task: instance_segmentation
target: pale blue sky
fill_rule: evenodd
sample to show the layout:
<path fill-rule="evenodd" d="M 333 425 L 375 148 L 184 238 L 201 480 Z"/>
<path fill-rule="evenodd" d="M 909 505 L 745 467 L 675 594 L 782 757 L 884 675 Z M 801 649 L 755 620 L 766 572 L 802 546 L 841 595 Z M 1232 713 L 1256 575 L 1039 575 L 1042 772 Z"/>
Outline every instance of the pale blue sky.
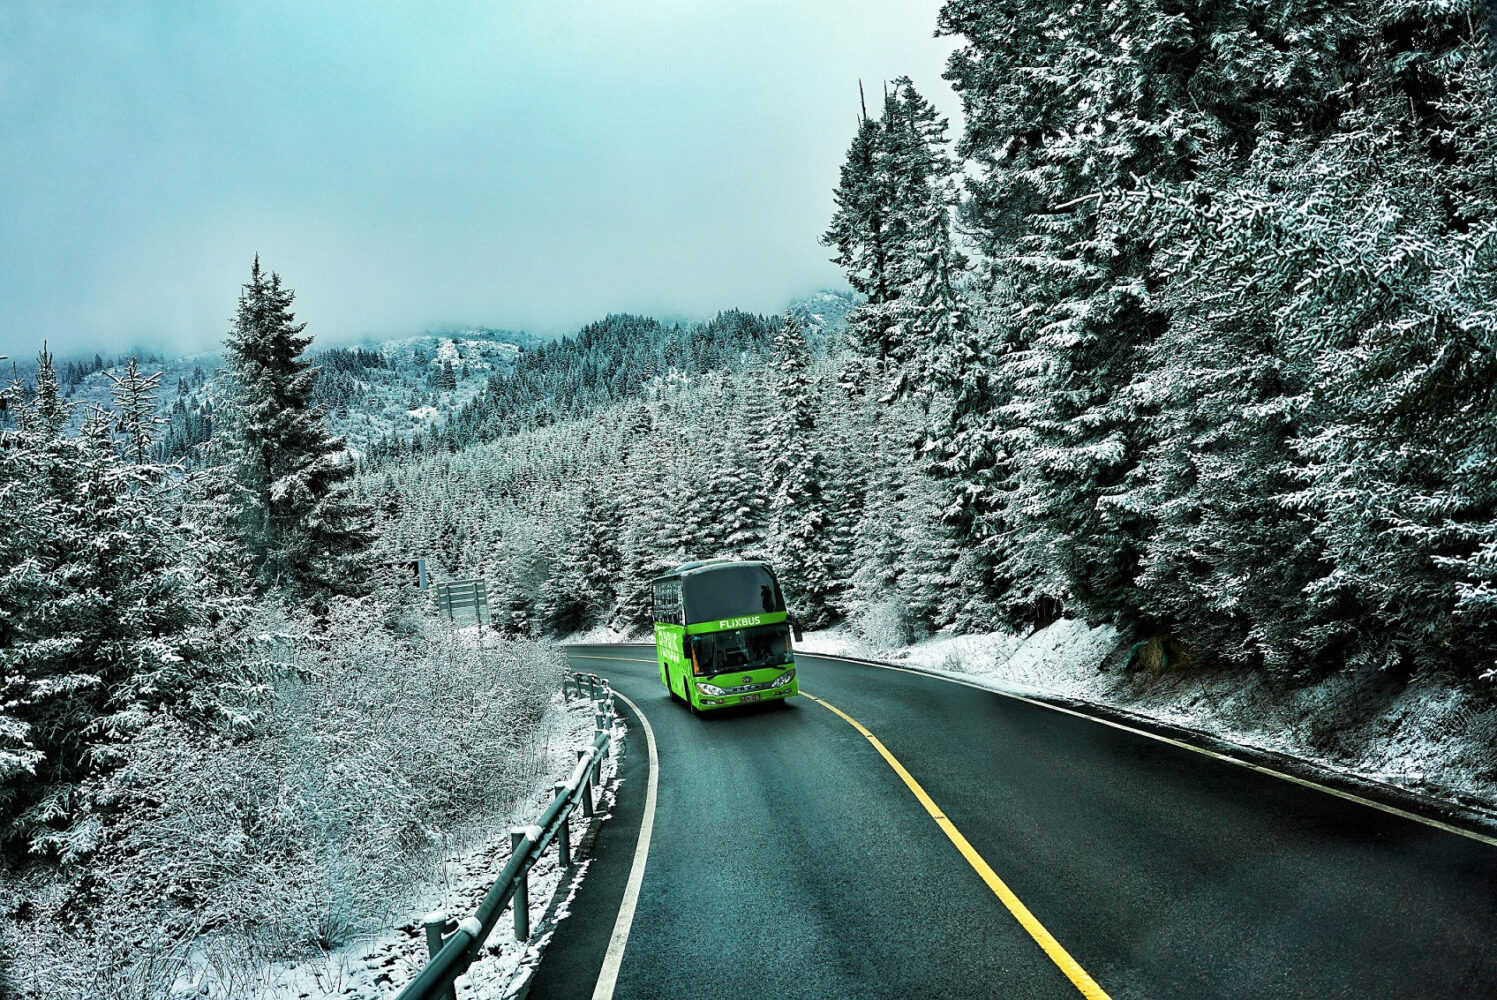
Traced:
<path fill-rule="evenodd" d="M 0 354 L 30 355 L 45 336 L 62 355 L 141 344 L 203 349 L 220 341 L 255 251 L 297 291 L 300 316 L 323 342 L 469 323 L 560 333 L 614 310 L 703 315 L 731 306 L 772 312 L 793 296 L 840 282 L 817 239 L 832 211 L 831 191 L 853 130 L 860 77 L 875 107 L 881 82 L 905 72 L 957 124 L 957 101 L 940 74 L 954 40 L 932 38 L 939 0 L 832 2 L 617 0 L 392 4 L 303 2 L 107 4 L 10 1 L 0 6 Z"/>

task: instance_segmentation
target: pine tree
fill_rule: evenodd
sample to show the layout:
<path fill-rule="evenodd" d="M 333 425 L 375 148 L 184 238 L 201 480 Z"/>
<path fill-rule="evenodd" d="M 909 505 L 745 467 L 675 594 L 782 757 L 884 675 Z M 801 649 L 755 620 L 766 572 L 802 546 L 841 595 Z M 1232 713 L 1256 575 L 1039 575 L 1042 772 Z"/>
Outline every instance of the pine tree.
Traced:
<path fill-rule="evenodd" d="M 811 361 L 803 332 L 794 317 L 787 313 L 775 341 L 771 364 L 775 375 L 774 392 L 780 407 L 769 428 L 773 492 L 770 503 L 769 551 L 788 596 L 808 624 L 819 625 L 830 620 L 837 581 L 826 550 L 826 533 L 829 527 L 824 462 L 818 438 Z"/>
<path fill-rule="evenodd" d="M 870 376 L 898 394 L 906 390 L 904 379 L 925 333 L 902 307 L 915 288 L 914 283 L 930 265 L 932 201 L 938 202 L 943 213 L 954 204 L 956 166 L 946 149 L 946 122 L 903 76 L 886 93 L 882 115 L 875 121 L 863 111 L 834 196 L 839 208 L 821 242 L 838 250 L 832 260 L 843 268 L 849 283 L 867 299 L 848 317 L 848 344 L 853 356 L 843 370 L 843 387 L 857 393 Z M 944 263 L 960 267 L 960 259 L 947 242 L 940 245 Z"/>
<path fill-rule="evenodd" d="M 610 496 L 611 483 L 590 483 L 582 490 L 576 510 L 568 516 L 564 526 L 569 536 L 542 591 L 541 610 L 548 633 L 564 635 L 602 624 L 616 604 L 618 588 L 623 569 L 623 555 L 619 545 L 619 513 Z"/>
<path fill-rule="evenodd" d="M 312 400 L 318 371 L 301 356 L 311 341 L 290 309 L 294 293 L 283 287 L 278 274 L 262 272 L 256 256 L 250 279 L 240 296 L 235 324 L 225 343 L 234 400 L 233 420 L 223 429 L 240 491 L 235 530 L 241 545 L 250 553 L 263 586 L 289 586 L 301 592 L 364 593 L 371 584 L 372 510 L 349 497 L 347 482 L 356 470 L 340 439 L 331 435 Z"/>
<path fill-rule="evenodd" d="M 899 583 L 906 564 L 902 540 L 901 514 L 911 467 L 904 447 L 893 443 L 910 432 L 898 424 L 903 411 L 890 408 L 880 414 L 864 401 L 862 422 L 866 435 L 863 445 L 870 451 L 860 509 L 852 521 L 848 583 L 842 606 L 846 617 L 870 639 L 894 645 L 913 640 L 908 612 L 901 610 L 897 624 L 885 621 L 881 629 L 870 625 L 884 607 L 904 607 L 899 597 Z M 883 631 L 884 635 L 869 635 L 868 631 Z"/>
<path fill-rule="evenodd" d="M 617 628 L 644 629 L 650 624 L 653 604 L 651 581 L 695 555 L 696 540 L 687 530 L 684 504 L 691 482 L 685 459 L 677 449 L 666 444 L 662 437 L 656 436 L 642 449 L 636 451 L 630 502 L 621 537 L 623 584 L 618 595 L 618 605 L 607 624 Z"/>
<path fill-rule="evenodd" d="M 968 115 L 959 149 L 971 167 L 965 226 L 983 252 L 985 296 L 1007 311 L 969 353 L 992 378 L 991 405 L 972 412 L 962 435 L 999 446 L 1011 472 L 969 484 L 1004 500 L 988 512 L 1008 550 L 1053 560 L 1073 609 L 1185 641 L 1193 650 L 1293 672 L 1339 662 L 1409 670 L 1450 659 L 1489 659 L 1493 623 L 1482 597 L 1493 525 L 1490 307 L 1494 151 L 1489 26 L 1471 4 L 1249 6 L 1193 3 L 1169 9 L 1126 0 L 1083 22 L 1059 2 L 1000 7 L 973 0 L 948 0 L 940 30 L 963 38 L 949 70 Z"/>
<path fill-rule="evenodd" d="M 53 355 L 48 351 L 45 344 L 38 357 L 38 367 L 35 377 L 35 393 L 29 412 L 34 418 L 35 426 L 41 431 L 55 436 L 61 433 L 71 417 L 72 405 L 66 402 L 55 370 Z"/>
<path fill-rule="evenodd" d="M 222 712 L 233 668 L 229 648 L 244 601 L 224 583 L 225 564 L 212 544 L 171 518 L 174 483 L 161 468 L 122 461 L 112 436 L 116 415 L 97 410 L 71 435 L 50 353 L 39 357 L 36 398 L 21 404 L 18 429 L 0 436 L 0 511 L 11 528 L 0 535 L 7 572 L 0 575 L 0 688 L 5 689 L 0 721 L 0 800 L 7 804 L 4 837 L 69 860 L 94 850 L 113 816 L 112 800 L 93 783 L 128 760 L 134 736 L 154 713 L 203 720 Z"/>
<path fill-rule="evenodd" d="M 124 374 L 120 376 L 106 373 L 113 384 L 111 390 L 118 415 L 117 430 L 125 435 L 127 448 L 137 465 L 144 465 L 155 438 L 155 428 L 164 421 L 156 414 L 156 391 L 162 378 L 161 371 L 145 377 L 140 373 L 137 360 L 132 355 Z"/>

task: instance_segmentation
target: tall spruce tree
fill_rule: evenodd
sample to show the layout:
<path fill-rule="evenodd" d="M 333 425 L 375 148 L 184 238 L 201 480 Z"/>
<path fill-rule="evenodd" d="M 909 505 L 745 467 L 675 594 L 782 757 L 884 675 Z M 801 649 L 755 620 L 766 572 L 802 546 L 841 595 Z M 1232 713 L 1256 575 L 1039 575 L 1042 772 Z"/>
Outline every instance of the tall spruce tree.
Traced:
<path fill-rule="evenodd" d="M 807 622 L 816 626 L 830 620 L 838 582 L 826 548 L 829 519 L 825 461 L 821 450 L 815 408 L 815 387 L 807 342 L 799 323 L 788 312 L 775 339 L 771 363 L 775 375 L 774 390 L 780 409 L 773 418 L 769 433 L 773 490 L 770 505 L 769 550 L 789 597 Z"/>
<path fill-rule="evenodd" d="M 371 587 L 372 509 L 351 497 L 347 484 L 356 469 L 341 440 L 329 433 L 313 395 L 318 372 L 302 355 L 312 340 L 290 310 L 293 296 L 274 272 L 262 272 L 257 254 L 239 300 L 234 326 L 225 342 L 228 373 L 232 385 L 234 412 L 223 433 L 239 490 L 235 523 L 238 541 L 250 555 L 262 587 L 288 587 L 303 593 L 362 594 Z"/>

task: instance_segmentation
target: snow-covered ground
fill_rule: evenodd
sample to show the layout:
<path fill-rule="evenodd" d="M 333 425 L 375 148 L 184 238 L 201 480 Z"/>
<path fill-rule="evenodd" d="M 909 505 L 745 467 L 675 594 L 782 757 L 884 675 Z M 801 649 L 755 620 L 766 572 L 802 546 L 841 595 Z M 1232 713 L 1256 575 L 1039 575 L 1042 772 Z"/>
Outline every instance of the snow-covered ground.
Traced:
<path fill-rule="evenodd" d="M 561 641 L 565 644 L 597 644 L 634 643 L 646 641 L 653 642 L 653 638 L 646 636 L 642 633 L 633 633 L 621 632 L 605 625 L 601 625 L 584 632 L 576 633 Z"/>
<path fill-rule="evenodd" d="M 1262 676 L 1239 670 L 1182 669 L 1157 675 L 1102 667 L 1118 646 L 1118 636 L 1110 626 L 1094 627 L 1064 618 L 1026 638 L 1003 633 L 938 636 L 905 648 L 878 648 L 844 628 L 806 634 L 798 649 L 885 661 L 952 676 L 1010 693 L 1075 700 L 1206 734 L 1229 743 L 1297 758 L 1317 766 L 1461 805 L 1497 818 L 1497 710 L 1442 677 L 1421 677 L 1400 688 L 1381 675 L 1342 673 L 1303 687 L 1276 687 Z"/>
<path fill-rule="evenodd" d="M 554 797 L 552 783 L 568 778 L 576 765 L 576 751 L 590 746 L 593 736 L 593 709 L 591 701 L 574 699 L 567 705 L 558 693 L 536 737 L 546 744 L 547 778 L 514 805 L 483 839 L 456 846 L 443 860 L 440 877 L 413 894 L 405 921 L 382 934 L 296 961 L 268 962 L 252 970 L 219 967 L 211 943 L 195 949 L 179 982 L 176 996 L 214 998 L 250 996 L 267 1000 L 373 1000 L 394 995 L 416 975 L 427 959 L 422 915 L 439 909 L 456 921 L 471 915 L 511 855 L 509 828 L 532 824 Z M 568 903 L 591 863 L 584 859 L 574 869 L 564 898 L 554 899 L 564 879 L 553 845 L 529 873 L 531 937 L 527 943 L 514 940 L 512 908 L 504 912 L 474 965 L 458 981 L 461 1000 L 502 1000 L 516 995 L 529 979 L 557 923 L 569 914 Z M 604 764 L 596 821 L 608 819 L 617 794 L 617 764 L 626 733 L 623 721 L 615 719 L 614 747 Z M 571 841 L 574 852 L 592 820 L 578 810 L 571 817 Z"/>

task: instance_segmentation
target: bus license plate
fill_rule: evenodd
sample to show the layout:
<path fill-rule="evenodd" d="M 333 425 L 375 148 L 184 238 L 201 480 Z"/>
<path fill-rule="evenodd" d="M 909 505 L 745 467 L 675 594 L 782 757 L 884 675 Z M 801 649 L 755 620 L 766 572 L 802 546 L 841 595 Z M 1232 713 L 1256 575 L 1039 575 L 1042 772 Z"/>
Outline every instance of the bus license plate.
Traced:
<path fill-rule="evenodd" d="M 761 696 L 758 694 L 746 694 L 740 697 L 740 703 L 747 703 L 759 701 Z"/>

